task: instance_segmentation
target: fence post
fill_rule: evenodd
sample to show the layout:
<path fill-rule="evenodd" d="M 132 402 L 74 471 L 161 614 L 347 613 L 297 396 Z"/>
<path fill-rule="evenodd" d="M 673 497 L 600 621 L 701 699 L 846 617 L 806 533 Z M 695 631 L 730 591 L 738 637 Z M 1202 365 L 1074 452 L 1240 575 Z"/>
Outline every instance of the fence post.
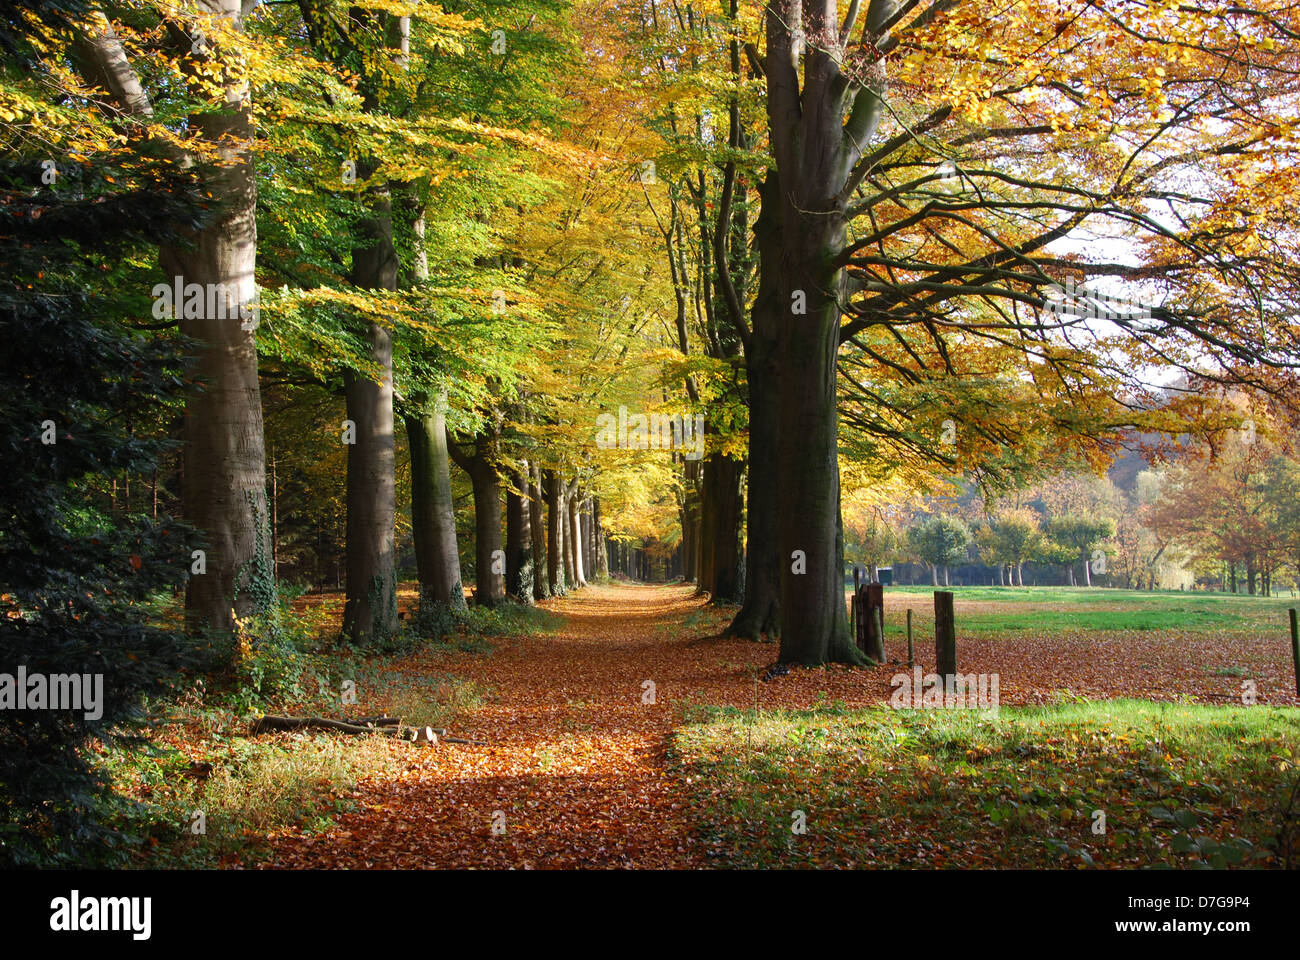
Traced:
<path fill-rule="evenodd" d="M 1297 696 L 1300 696 L 1300 627 L 1297 620 L 1297 609 L 1292 607 L 1289 612 L 1291 640 L 1293 660 L 1293 667 L 1295 675 Z"/>
<path fill-rule="evenodd" d="M 952 591 L 935 591 L 934 596 L 936 663 L 936 672 L 944 678 L 957 673 L 956 660 L 954 611 L 953 603 L 954 597 Z"/>

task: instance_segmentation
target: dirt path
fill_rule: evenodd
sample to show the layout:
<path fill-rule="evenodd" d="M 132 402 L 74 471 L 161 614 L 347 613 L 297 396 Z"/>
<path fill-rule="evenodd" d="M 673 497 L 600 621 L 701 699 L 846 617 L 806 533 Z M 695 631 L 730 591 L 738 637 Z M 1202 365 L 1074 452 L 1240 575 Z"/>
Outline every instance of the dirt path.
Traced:
<path fill-rule="evenodd" d="M 493 695 L 465 721 L 464 729 L 490 746 L 454 745 L 406 749 L 409 760 L 398 777 L 365 782 L 359 788 L 360 811 L 340 817 L 337 828 L 315 836 L 278 840 L 270 867 L 483 868 L 664 867 L 695 864 L 685 809 L 666 773 L 666 744 L 676 712 L 672 705 L 698 686 L 699 670 L 682 648 L 699 642 L 673 635 L 671 620 L 698 606 L 689 587 L 609 586 L 586 588 L 575 596 L 547 603 L 568 622 L 553 634 L 501 641 L 490 657 L 458 656 L 443 668 L 491 686 Z M 655 705 L 642 704 L 644 680 L 655 682 Z M 494 812 L 504 814 L 504 835 L 492 835 Z"/>

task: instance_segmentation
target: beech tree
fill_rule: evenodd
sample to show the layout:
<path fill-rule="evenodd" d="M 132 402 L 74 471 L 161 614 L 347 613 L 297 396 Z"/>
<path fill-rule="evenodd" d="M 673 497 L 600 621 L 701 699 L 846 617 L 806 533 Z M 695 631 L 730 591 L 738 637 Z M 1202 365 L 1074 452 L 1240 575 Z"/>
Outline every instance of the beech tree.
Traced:
<path fill-rule="evenodd" d="M 175 314 L 181 333 L 196 346 L 195 386 L 186 403 L 182 492 L 185 517 L 200 533 L 206 553 L 206 573 L 191 577 L 187 586 L 186 619 L 191 628 L 231 634 L 234 615 L 247 616 L 255 607 L 247 575 L 257 554 L 269 555 L 264 441 L 255 334 L 257 227 L 251 93 L 243 41 L 245 11 L 239 0 L 195 0 L 192 14 L 176 13 L 163 18 L 168 50 L 186 86 L 161 85 L 151 91 L 135 68 L 115 24 L 99 12 L 89 15 L 73 52 L 91 89 L 102 92 L 104 108 L 115 110 L 138 141 L 165 152 L 176 166 L 203 169 L 205 187 L 218 214 L 177 241 L 159 247 L 159 265 L 166 282 L 222 292 L 220 309 L 184 309 Z M 194 136 L 179 143 L 156 118 L 155 99 L 175 92 L 190 98 L 193 105 L 184 123 Z"/>
<path fill-rule="evenodd" d="M 1263 371 L 1294 368 L 1294 332 L 1278 320 L 1296 277 L 1284 257 L 1255 257 L 1256 227 L 1233 215 L 1211 183 L 1267 174 L 1250 147 L 1274 137 L 1264 99 L 1285 89 L 1293 60 L 1284 50 L 1288 29 L 1272 2 L 1238 10 L 1176 11 L 1105 2 L 1023 5 L 999 12 L 957 0 L 850 3 L 841 18 L 834 2 L 788 0 L 764 5 L 764 48 L 748 48 L 765 75 L 770 146 L 780 184 L 783 314 L 778 348 L 782 414 L 778 478 L 782 499 L 782 661 L 809 663 L 859 659 L 847 638 L 840 584 L 837 361 L 862 359 L 875 375 L 941 387 L 972 343 L 1010 349 L 1035 387 L 1060 395 L 1100 376 L 1113 376 L 1146 393 L 1131 357 L 1192 369 L 1198 344 L 1220 358 L 1216 377 L 1267 386 L 1268 377 L 1245 366 L 1247 356 Z M 1143 245 L 1140 266 L 1067 251 L 1066 239 L 1086 228 L 1121 231 Z M 1070 333 L 1085 320 L 1102 320 L 1108 326 L 1082 351 Z M 1224 136 L 1208 134 L 1195 118 L 1208 112 L 1233 128 Z M 1184 178 L 1197 166 L 1212 171 L 1189 196 Z M 1135 284 L 1121 296 L 1088 282 L 1095 279 Z M 1158 203 L 1180 211 L 1168 225 L 1148 213 Z M 962 434 L 966 426 L 956 407 L 944 432 Z M 907 96 L 889 97 L 890 76 Z M 1247 45 L 1227 39 L 1245 31 Z"/>

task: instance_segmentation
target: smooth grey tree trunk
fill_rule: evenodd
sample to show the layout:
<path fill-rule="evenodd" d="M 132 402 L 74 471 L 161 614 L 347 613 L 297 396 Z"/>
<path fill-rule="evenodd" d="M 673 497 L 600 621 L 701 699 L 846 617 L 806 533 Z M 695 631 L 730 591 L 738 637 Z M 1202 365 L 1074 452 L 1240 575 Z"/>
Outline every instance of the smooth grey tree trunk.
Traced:
<path fill-rule="evenodd" d="M 356 643 L 387 640 L 397 630 L 397 615 L 394 528 L 396 515 L 395 459 L 392 353 L 392 331 L 373 319 L 365 325 L 370 358 L 379 370 L 378 380 L 353 370 L 345 374 L 347 416 L 355 425 L 355 443 L 347 446 L 346 598 L 342 633 Z M 396 291 L 399 265 L 393 242 L 390 190 L 386 181 L 366 190 L 366 201 L 372 214 L 357 225 L 361 244 L 353 249 L 352 283 L 363 289 Z M 357 170 L 359 179 L 368 179 L 378 167 L 369 160 Z"/>
<path fill-rule="evenodd" d="M 522 470 L 512 475 L 512 484 L 507 488 L 506 533 L 506 593 L 526 604 L 532 604 L 531 576 L 532 552 L 531 518 L 528 497 L 527 464 Z"/>
<path fill-rule="evenodd" d="M 475 510 L 475 552 L 476 584 L 475 601 L 477 605 L 491 607 L 499 605 L 505 598 L 505 567 L 501 531 L 501 492 L 496 468 L 498 435 L 494 431 L 477 435 L 472 444 L 473 453 L 467 452 L 449 436 L 448 449 L 453 459 L 467 474 L 471 481 Z"/>
<path fill-rule="evenodd" d="M 412 530 L 420 589 L 420 604 L 446 604 L 454 611 L 464 611 L 466 607 L 460 564 L 454 505 L 450 482 L 450 457 L 447 446 L 445 416 L 448 404 L 447 387 L 439 386 L 430 400 L 417 395 L 414 415 L 405 418 L 411 457 L 412 485 Z M 413 250 L 412 273 L 417 287 L 426 284 L 429 278 L 424 208 L 416 201 L 417 210 L 413 222 Z M 403 17 L 402 28 L 404 55 L 409 44 L 409 20 Z"/>
<path fill-rule="evenodd" d="M 461 576 L 449 471 L 450 460 L 445 437 L 445 393 L 434 401 L 430 410 L 405 418 L 411 454 L 412 488 L 412 529 L 420 587 L 421 603 L 446 604 L 455 610 L 464 610 L 466 606 Z"/>
<path fill-rule="evenodd" d="M 580 518 L 581 506 L 577 479 L 570 488 L 568 496 L 568 525 L 566 542 L 570 547 L 570 551 L 573 569 L 573 583 L 575 587 L 586 586 L 584 572 L 583 543 Z"/>
<path fill-rule="evenodd" d="M 601 578 L 609 579 L 610 567 L 608 552 L 608 540 L 605 534 L 601 519 L 600 498 L 593 498 L 593 524 L 596 541 L 597 566 L 598 574 Z"/>
<path fill-rule="evenodd" d="M 540 465 L 534 461 L 530 466 L 529 504 L 533 565 L 533 599 L 538 602 L 550 595 L 549 566 L 546 543 L 546 524 Z"/>
<path fill-rule="evenodd" d="M 230 635 L 234 632 L 233 613 L 245 617 L 256 605 L 248 590 L 250 576 L 270 576 L 264 435 L 254 326 L 239 314 L 239 305 L 254 302 L 257 241 L 256 216 L 257 187 L 252 150 L 252 107 L 247 84 L 240 76 L 237 51 L 217 51 L 233 69 L 224 76 L 224 110 L 197 109 L 187 120 L 215 150 L 219 165 L 211 165 L 204 184 L 220 214 L 194 235 L 191 247 L 161 247 L 158 259 L 168 282 L 220 284 L 236 298 L 226 302 L 226 318 L 184 318 L 181 310 L 180 332 L 195 344 L 193 377 L 202 385 L 186 397 L 181 474 L 184 518 L 198 530 L 204 542 L 206 573 L 189 578 L 185 609 L 186 628 Z M 107 89 L 124 114 L 153 118 L 153 106 L 120 41 L 107 22 L 92 23 L 74 49 L 90 83 Z M 240 0 L 198 0 L 198 10 L 227 18 L 242 30 Z M 163 144 L 178 166 L 191 166 L 195 160 Z M 197 58 L 214 61 L 214 54 L 193 54 Z"/>
<path fill-rule="evenodd" d="M 561 594 L 565 581 L 564 573 L 565 564 L 563 552 L 562 533 L 564 525 L 561 521 L 562 507 L 561 483 L 555 471 L 547 470 L 543 473 L 547 504 L 547 525 L 548 529 L 547 566 L 550 595 L 555 596 Z"/>

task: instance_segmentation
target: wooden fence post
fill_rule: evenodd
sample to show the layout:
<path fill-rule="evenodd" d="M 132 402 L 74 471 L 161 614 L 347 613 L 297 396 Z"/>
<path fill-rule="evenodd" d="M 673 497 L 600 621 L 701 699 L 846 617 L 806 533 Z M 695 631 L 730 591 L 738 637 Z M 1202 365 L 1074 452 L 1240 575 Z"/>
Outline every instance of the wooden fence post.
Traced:
<path fill-rule="evenodd" d="M 1297 620 L 1297 609 L 1292 607 L 1289 612 L 1291 640 L 1293 660 L 1293 667 L 1295 675 L 1297 696 L 1300 696 L 1300 627 Z"/>
<path fill-rule="evenodd" d="M 936 660 L 936 672 L 943 678 L 957 673 L 956 659 L 954 609 L 953 605 L 954 595 L 951 591 L 935 591 L 934 596 Z"/>
<path fill-rule="evenodd" d="M 853 571 L 854 588 L 850 601 L 850 632 L 856 646 L 861 649 L 863 646 L 861 617 L 859 609 L 861 586 L 861 569 L 858 564 L 854 564 Z"/>

